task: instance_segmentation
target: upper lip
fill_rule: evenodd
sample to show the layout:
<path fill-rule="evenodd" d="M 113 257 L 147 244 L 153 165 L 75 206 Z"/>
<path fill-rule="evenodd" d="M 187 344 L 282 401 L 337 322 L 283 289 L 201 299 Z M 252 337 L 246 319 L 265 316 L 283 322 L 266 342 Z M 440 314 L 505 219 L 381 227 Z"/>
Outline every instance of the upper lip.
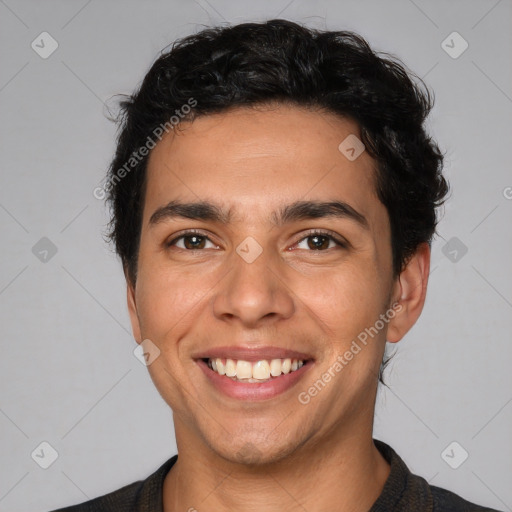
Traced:
<path fill-rule="evenodd" d="M 312 355 L 293 350 L 274 346 L 267 346 L 251 347 L 237 345 L 239 346 L 227 346 L 212 348 L 199 353 L 192 358 L 197 359 L 216 359 L 214 358 L 243 360 L 251 362 L 255 362 L 261 360 L 284 359 L 288 358 L 292 359 L 303 360 L 303 361 L 313 359 Z"/>

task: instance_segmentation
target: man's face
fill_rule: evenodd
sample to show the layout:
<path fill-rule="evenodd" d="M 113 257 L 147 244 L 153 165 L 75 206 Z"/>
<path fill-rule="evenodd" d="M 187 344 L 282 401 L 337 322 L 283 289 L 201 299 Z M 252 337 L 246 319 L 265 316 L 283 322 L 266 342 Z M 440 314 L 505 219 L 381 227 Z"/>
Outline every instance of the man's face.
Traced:
<path fill-rule="evenodd" d="M 236 109 L 226 113 L 202 117 L 161 139 L 149 157 L 136 287 L 129 289 L 129 307 L 136 341 L 151 340 L 162 352 L 148 368 L 158 391 L 173 410 L 178 443 L 193 443 L 196 450 L 212 451 L 230 460 L 268 461 L 281 459 L 302 447 L 312 447 L 333 436 L 357 434 L 371 428 L 378 373 L 384 350 L 387 324 L 365 343 L 341 369 L 335 364 L 364 330 L 376 325 L 379 315 L 386 313 L 397 294 L 397 281 L 393 279 L 390 228 L 387 211 L 376 196 L 374 162 L 365 151 L 352 162 L 337 147 L 350 134 L 359 135 L 357 123 L 334 116 L 287 106 L 270 109 Z M 273 347 L 303 353 L 307 361 L 295 378 L 292 372 L 274 378 L 267 384 L 229 382 L 229 387 L 217 384 L 228 377 L 215 374 L 200 357 L 230 346 L 250 348 Z M 230 215 L 230 223 L 170 216 L 162 212 L 151 222 L 153 214 L 173 201 L 182 203 L 211 202 Z M 348 206 L 346 215 L 280 219 L 279 212 L 296 202 L 342 202 Z M 307 392 L 320 378 L 323 382 L 314 393 Z M 198 230 L 185 238 L 178 238 L 189 229 Z M 287 378 L 286 385 L 276 382 Z"/>

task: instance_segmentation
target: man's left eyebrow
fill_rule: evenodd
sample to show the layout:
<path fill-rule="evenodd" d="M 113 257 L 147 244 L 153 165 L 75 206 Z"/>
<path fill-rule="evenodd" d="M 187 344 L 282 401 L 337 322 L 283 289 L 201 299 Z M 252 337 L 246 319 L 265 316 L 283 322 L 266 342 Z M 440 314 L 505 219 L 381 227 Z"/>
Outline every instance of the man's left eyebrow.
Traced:
<path fill-rule="evenodd" d="M 334 201 L 297 201 L 281 208 L 276 212 L 272 212 L 271 217 L 272 222 L 278 226 L 302 220 L 325 218 L 342 218 L 354 221 L 364 228 L 369 230 L 369 223 L 363 215 L 347 203 L 336 200 Z M 154 225 L 165 220 L 177 218 L 217 222 L 223 224 L 229 224 L 232 219 L 231 211 L 225 211 L 221 206 L 208 201 L 192 202 L 185 203 L 175 200 L 154 211 L 149 220 L 149 226 Z"/>
<path fill-rule="evenodd" d="M 369 230 L 369 223 L 366 217 L 346 202 L 336 200 L 334 201 L 298 201 L 286 206 L 280 210 L 278 214 L 272 213 L 272 221 L 279 226 L 284 224 L 307 219 L 330 218 L 351 219 L 367 230 Z"/>

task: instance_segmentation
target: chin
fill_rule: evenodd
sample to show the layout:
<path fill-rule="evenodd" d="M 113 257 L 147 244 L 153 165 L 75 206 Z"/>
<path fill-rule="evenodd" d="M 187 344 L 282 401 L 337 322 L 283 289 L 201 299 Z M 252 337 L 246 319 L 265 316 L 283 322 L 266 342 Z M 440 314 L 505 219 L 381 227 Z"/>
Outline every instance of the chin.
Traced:
<path fill-rule="evenodd" d="M 259 441 L 248 436 L 232 436 L 232 440 L 238 440 L 235 442 L 230 442 L 221 446 L 215 443 L 209 447 L 221 457 L 230 462 L 245 465 L 262 466 L 278 462 L 287 457 L 293 452 L 299 448 L 298 444 L 283 444 L 284 440 L 281 437 L 281 442 Z"/>

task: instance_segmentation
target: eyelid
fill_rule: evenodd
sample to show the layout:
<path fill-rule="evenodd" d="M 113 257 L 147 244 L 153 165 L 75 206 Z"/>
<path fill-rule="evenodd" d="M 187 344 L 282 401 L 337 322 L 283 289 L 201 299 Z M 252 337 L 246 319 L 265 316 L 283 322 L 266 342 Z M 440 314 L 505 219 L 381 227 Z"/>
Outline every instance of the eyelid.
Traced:
<path fill-rule="evenodd" d="M 206 239 L 215 245 L 219 245 L 211 239 L 210 235 L 205 232 L 201 230 L 195 229 L 187 229 L 180 232 L 176 233 L 172 235 L 172 239 L 165 242 L 165 247 L 169 247 L 180 239 L 187 236 L 197 235 L 202 237 Z"/>
<path fill-rule="evenodd" d="M 325 236 L 332 239 L 336 244 L 344 248 L 348 247 L 348 242 L 344 238 L 340 237 L 337 233 L 327 229 L 315 228 L 308 230 L 305 234 L 303 233 L 301 234 L 301 238 L 296 241 L 293 245 L 294 246 L 305 239 L 309 237 L 314 235 L 318 235 Z M 320 252 L 326 252 L 324 251 L 317 251 Z"/>

